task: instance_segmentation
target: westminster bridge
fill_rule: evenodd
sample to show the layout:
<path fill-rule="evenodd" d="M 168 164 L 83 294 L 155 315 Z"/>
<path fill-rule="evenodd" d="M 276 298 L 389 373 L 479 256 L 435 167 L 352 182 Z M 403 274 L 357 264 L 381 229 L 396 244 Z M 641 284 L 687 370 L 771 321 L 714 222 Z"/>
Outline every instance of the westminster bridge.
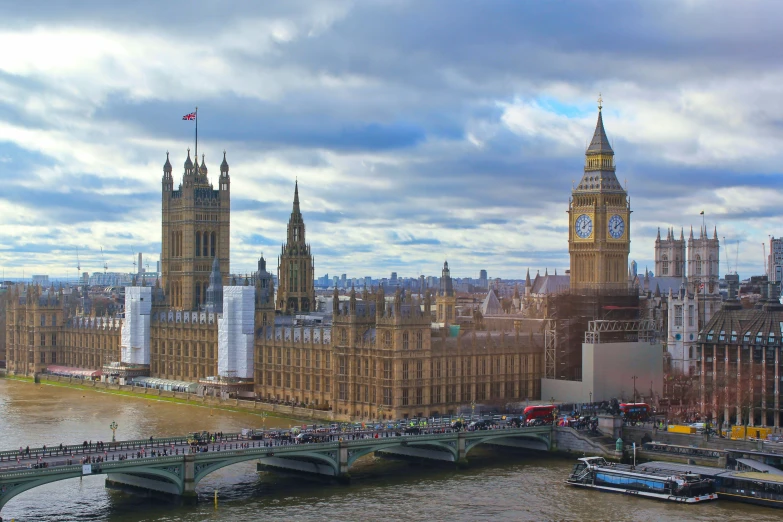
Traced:
<path fill-rule="evenodd" d="M 470 431 L 446 429 L 423 430 L 418 435 L 385 430 L 356 433 L 327 434 L 324 442 L 298 443 L 267 438 L 256 440 L 240 434 L 224 434 L 205 445 L 195 446 L 191 437 L 155 438 L 107 443 L 86 443 L 76 445 L 30 448 L 0 452 L 0 509 L 13 497 L 41 485 L 86 475 L 105 474 L 107 485 L 129 487 L 183 497 L 196 497 L 195 489 L 200 480 L 216 470 L 241 462 L 256 460 L 261 468 L 308 473 L 348 481 L 350 468 L 361 457 L 373 453 L 402 456 L 465 464 L 469 451 L 481 444 L 546 451 L 553 449 L 554 427 L 538 426 Z"/>

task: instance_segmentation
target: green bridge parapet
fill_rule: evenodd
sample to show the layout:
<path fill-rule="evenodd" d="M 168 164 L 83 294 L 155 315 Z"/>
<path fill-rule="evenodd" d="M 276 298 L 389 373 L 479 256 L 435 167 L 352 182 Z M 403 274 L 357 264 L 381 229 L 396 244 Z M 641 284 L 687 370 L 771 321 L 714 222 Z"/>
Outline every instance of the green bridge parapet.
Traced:
<path fill-rule="evenodd" d="M 113 444 L 105 443 L 106 452 L 115 457 L 133 452 L 133 458 L 67 465 L 70 448 L 82 450 L 83 445 L 64 446 L 61 454 L 59 448 L 35 449 L 48 459 L 63 456 L 67 460 L 47 461 L 48 467 L 0 471 L 0 509 L 14 496 L 41 485 L 84 475 L 107 474 L 109 483 L 144 488 L 174 495 L 195 496 L 196 485 L 207 475 L 221 468 L 244 461 L 255 460 L 268 467 L 313 473 L 335 477 L 348 477 L 349 468 L 363 456 L 376 452 L 404 455 L 463 464 L 467 462 L 467 454 L 478 445 L 487 444 L 547 451 L 552 447 L 553 430 L 550 426 L 490 430 L 401 435 L 386 432 L 386 436 L 358 436 L 343 434 L 341 440 L 318 443 L 262 445 L 270 441 L 241 439 L 239 434 L 224 434 L 224 441 L 207 445 L 212 451 L 190 453 L 187 437 L 173 437 L 149 440 L 119 441 Z M 135 457 L 138 453 L 137 448 L 170 448 L 175 445 L 176 455 Z M 20 451 L 2 452 L 9 461 L 16 461 Z M 93 443 L 92 456 L 87 456 L 91 461 L 104 453 L 95 451 Z M 249 446 L 240 448 L 222 448 L 237 445 Z"/>

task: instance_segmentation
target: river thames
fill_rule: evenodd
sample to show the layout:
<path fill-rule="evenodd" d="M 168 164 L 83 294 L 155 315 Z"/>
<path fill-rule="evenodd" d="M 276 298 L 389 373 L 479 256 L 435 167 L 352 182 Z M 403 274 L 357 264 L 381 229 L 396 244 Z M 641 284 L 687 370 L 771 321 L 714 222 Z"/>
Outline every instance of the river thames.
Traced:
<path fill-rule="evenodd" d="M 102 521 L 297 520 L 382 520 L 386 521 L 437 520 L 679 520 L 700 521 L 729 520 L 780 521 L 783 511 L 724 501 L 692 506 L 686 506 L 565 487 L 563 481 L 573 465 L 572 460 L 544 455 L 516 453 L 510 455 L 501 450 L 479 448 L 470 454 L 470 469 L 457 471 L 450 465 L 381 460 L 368 456 L 351 468 L 352 484 L 344 486 L 271 473 L 256 473 L 255 464 L 247 463 L 222 468 L 198 484 L 199 502 L 192 506 L 104 488 L 105 475 L 57 482 L 31 490 L 12 499 L 1 512 L 4 521 Z M 230 432 L 263 425 L 260 416 L 42 385 L 0 379 L 0 450 L 94 440 L 111 441 L 110 422 L 118 423 L 117 439 L 133 439 L 177 435 L 201 430 Z M 268 417 L 266 427 L 298 425 L 297 421 Z M 219 493 L 218 507 L 214 507 L 213 496 L 216 489 Z"/>

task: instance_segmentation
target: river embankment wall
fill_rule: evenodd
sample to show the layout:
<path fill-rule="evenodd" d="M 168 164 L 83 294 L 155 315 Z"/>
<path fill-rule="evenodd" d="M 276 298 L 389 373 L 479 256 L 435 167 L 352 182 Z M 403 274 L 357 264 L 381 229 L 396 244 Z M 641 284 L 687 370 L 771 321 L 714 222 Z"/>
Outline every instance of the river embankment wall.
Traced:
<path fill-rule="evenodd" d="M 36 374 L 37 382 L 67 387 L 113 393 L 152 400 L 164 400 L 172 402 L 254 413 L 261 413 L 266 412 L 280 417 L 327 422 L 348 422 L 352 420 L 346 415 L 341 415 L 334 412 L 258 401 L 235 399 L 225 399 L 217 397 L 199 396 L 194 394 L 149 388 L 145 388 L 87 380 L 64 376 L 56 376 L 45 374 Z M 8 376 L 6 378 L 29 382 L 33 382 L 32 378 L 26 377 Z"/>

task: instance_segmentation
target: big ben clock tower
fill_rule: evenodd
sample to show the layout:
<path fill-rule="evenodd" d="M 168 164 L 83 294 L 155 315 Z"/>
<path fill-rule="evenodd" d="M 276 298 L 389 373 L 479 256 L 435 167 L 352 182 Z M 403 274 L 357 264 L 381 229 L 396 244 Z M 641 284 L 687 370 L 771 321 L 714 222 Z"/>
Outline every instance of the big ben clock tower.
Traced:
<path fill-rule="evenodd" d="M 569 219 L 570 285 L 572 292 L 589 291 L 605 294 L 621 293 L 628 290 L 628 259 L 630 248 L 630 209 L 627 194 L 616 178 L 613 152 L 605 132 L 602 117 L 602 101 L 599 95 L 598 104 L 599 113 L 594 135 L 585 155 L 584 175 L 577 186 L 573 189 L 568 211 Z"/>

